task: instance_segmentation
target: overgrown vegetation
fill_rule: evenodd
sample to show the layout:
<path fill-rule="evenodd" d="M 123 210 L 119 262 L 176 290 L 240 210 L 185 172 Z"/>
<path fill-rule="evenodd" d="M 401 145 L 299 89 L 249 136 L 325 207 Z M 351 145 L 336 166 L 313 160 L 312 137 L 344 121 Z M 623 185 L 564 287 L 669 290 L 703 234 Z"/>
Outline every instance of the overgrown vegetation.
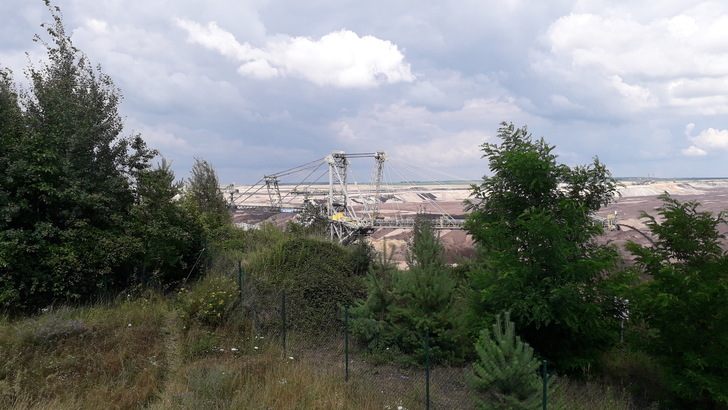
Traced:
<path fill-rule="evenodd" d="M 424 363 L 425 352 L 423 336 L 427 328 L 430 339 L 430 354 L 435 363 L 461 363 L 467 355 L 468 328 L 464 320 L 465 308 L 457 279 L 445 264 L 443 256 L 443 247 L 429 220 L 420 218 L 416 221 L 408 259 L 409 270 L 399 271 L 391 266 L 385 255 L 371 268 L 367 277 L 368 297 L 357 304 L 352 310 L 352 329 L 355 336 L 368 346 L 372 353 L 387 358 L 395 358 L 404 363 Z"/>
<path fill-rule="evenodd" d="M 0 307 L 7 311 L 22 312 L 45 307 L 53 303 L 84 302 L 138 284 L 164 287 L 184 278 L 193 266 L 195 258 L 203 246 L 200 223 L 172 200 L 180 188 L 166 164 L 152 170 L 151 160 L 158 152 L 148 149 L 140 135 L 124 136 L 122 120 L 117 111 L 121 96 L 110 78 L 92 65 L 86 56 L 74 46 L 63 25 L 59 9 L 49 6 L 54 23 L 44 25 L 49 41 L 36 37 L 47 49 L 49 61 L 27 68 L 30 89 L 17 91 L 7 70 L 0 77 L 0 165 Z"/>
<path fill-rule="evenodd" d="M 3 324 L 0 336 L 0 408 L 92 408 L 101 403 L 112 403 L 121 408 L 129 408 L 147 404 L 154 400 L 168 373 L 168 351 L 165 340 L 167 314 L 165 301 L 157 297 L 149 299 L 139 299 L 114 305 L 80 309 L 60 309 L 41 316 Z"/>
<path fill-rule="evenodd" d="M 0 70 L 0 305 L 5 315 L 0 322 L 0 405 L 4 408 L 93 408 L 108 402 L 123 408 L 370 408 L 418 406 L 421 390 L 407 390 L 394 402 L 384 401 L 384 390 L 365 381 L 342 384 L 341 344 L 343 307 L 350 305 L 352 331 L 369 362 L 410 366 L 404 373 L 419 373 L 427 350 L 433 363 L 461 366 L 450 369 L 463 376 L 470 367 L 484 407 L 534 407 L 538 397 L 537 357 L 547 359 L 560 376 L 554 395 L 566 408 L 636 408 L 635 401 L 643 407 L 728 408 L 728 318 L 728 259 L 719 227 L 726 223 L 725 215 L 700 212 L 697 202 L 683 203 L 664 194 L 658 217 L 642 214 L 655 242 L 651 246 L 627 245 L 638 265 L 623 271 L 615 248 L 595 242 L 602 229 L 592 222 L 592 214 L 614 198 L 617 182 L 597 159 L 587 166 L 569 167 L 558 162 L 552 145 L 532 138 L 526 129 L 503 123 L 498 133 L 503 142 L 481 146 L 492 173 L 473 189 L 467 228 L 479 246 L 478 256 L 455 267 L 445 264 L 442 245 L 433 226 L 424 217 L 417 220 L 405 270 L 394 268 L 386 251 L 376 257 L 365 241 L 347 247 L 323 239 L 328 220 L 312 203 L 299 221 L 281 230 L 269 224 L 249 233 L 233 226 L 212 164 L 197 158 L 188 181 L 178 182 L 164 159 L 155 169 L 151 163 L 157 154 L 138 135 L 124 136 L 117 108 L 121 97 L 113 82 L 74 47 L 63 26 L 59 9 L 49 6 L 54 23 L 46 26 L 48 61 L 27 70 L 30 89 L 17 91 L 9 70 Z M 630 317 L 620 343 L 619 318 Z M 279 344 L 285 331 L 294 335 L 285 348 Z M 286 323 L 282 323 L 285 290 Z"/>

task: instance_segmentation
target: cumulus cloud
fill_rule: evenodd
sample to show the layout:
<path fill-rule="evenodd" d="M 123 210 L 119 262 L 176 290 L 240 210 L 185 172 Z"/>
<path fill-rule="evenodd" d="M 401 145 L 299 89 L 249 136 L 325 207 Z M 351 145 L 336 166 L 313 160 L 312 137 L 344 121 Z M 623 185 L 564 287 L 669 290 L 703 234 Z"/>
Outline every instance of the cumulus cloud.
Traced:
<path fill-rule="evenodd" d="M 650 90 L 645 87 L 639 85 L 627 84 L 619 75 L 615 75 L 610 78 L 612 86 L 631 103 L 632 107 L 646 107 L 655 106 L 655 100 L 650 91 Z"/>
<path fill-rule="evenodd" d="M 728 150 L 728 130 L 717 130 L 712 128 L 708 128 L 696 136 L 690 139 L 697 145 L 701 147 L 724 150 Z"/>
<path fill-rule="evenodd" d="M 196 43 L 241 63 L 237 71 L 240 75 L 261 79 L 268 79 L 291 76 L 305 79 L 319 85 L 331 85 L 341 87 L 373 87 L 383 83 L 412 82 L 415 78 L 403 54 L 394 43 L 371 36 L 360 36 L 350 30 L 342 30 L 329 33 L 318 39 L 281 35 L 270 38 L 262 48 L 253 47 L 247 42 L 240 43 L 233 34 L 219 27 L 216 23 L 212 22 L 204 26 L 189 20 L 177 19 L 177 25 L 188 32 L 188 41 Z"/>
<path fill-rule="evenodd" d="M 686 126 L 685 133 L 693 145 L 686 149 L 682 150 L 682 154 L 689 156 L 703 156 L 707 155 L 709 151 L 728 151 L 728 129 L 719 130 L 712 128 L 705 129 L 695 136 L 689 135 L 695 126 L 692 122 Z"/>
<path fill-rule="evenodd" d="M 624 11 L 617 6 L 587 2 L 576 11 L 555 20 L 543 36 L 545 51 L 540 54 L 536 53 L 532 65 L 536 71 L 549 76 L 557 75 L 565 82 L 577 83 L 582 86 L 573 87 L 576 92 L 584 87 L 591 89 L 610 90 L 623 102 L 614 105 L 627 110 L 671 107 L 689 110 L 693 113 L 711 115 L 728 112 L 728 99 L 725 95 L 728 84 L 728 48 L 723 40 L 728 34 L 728 6 L 717 3 L 691 3 L 669 8 L 658 13 L 641 13 L 636 6 Z"/>
<path fill-rule="evenodd" d="M 689 148 L 685 149 L 682 150 L 683 155 L 690 156 L 703 156 L 708 155 L 706 151 L 695 146 L 690 146 Z"/>

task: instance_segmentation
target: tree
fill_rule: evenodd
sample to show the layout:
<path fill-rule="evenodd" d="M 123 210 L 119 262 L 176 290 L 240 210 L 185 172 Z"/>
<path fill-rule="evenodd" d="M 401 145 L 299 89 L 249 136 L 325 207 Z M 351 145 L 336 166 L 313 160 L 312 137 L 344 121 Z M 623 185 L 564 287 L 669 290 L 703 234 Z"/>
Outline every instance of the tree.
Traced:
<path fill-rule="evenodd" d="M 441 270 L 445 267 L 444 254 L 444 248 L 440 240 L 439 236 L 434 229 L 431 221 L 427 220 L 425 215 L 418 215 L 413 228 L 413 238 L 409 245 L 409 252 L 407 253 L 406 260 L 410 270 L 420 268 L 426 270 Z"/>
<path fill-rule="evenodd" d="M 13 159 L 17 157 L 17 149 L 23 133 L 22 128 L 22 115 L 19 105 L 18 96 L 11 79 L 11 73 L 6 70 L 0 70 L 0 148 L 0 200 L 0 233 L 8 229 L 7 221 L 13 220 L 20 211 L 21 204 L 14 197 L 14 187 L 15 183 L 11 170 Z M 5 273 L 9 270 L 16 257 L 13 249 L 16 244 L 16 240 L 5 233 L 0 234 L 0 306 L 20 300 L 20 294 L 16 288 L 14 278 L 10 277 Z"/>
<path fill-rule="evenodd" d="M 120 97 L 110 78 L 91 66 L 85 55 L 75 48 L 70 38 L 66 35 L 59 9 L 50 7 L 54 23 L 45 26 L 51 43 L 35 38 L 47 47 L 49 62 L 27 69 L 31 90 L 20 93 L 16 108 L 11 109 L 10 124 L 15 125 L 13 135 L 4 147 L 13 156 L 6 164 L 2 190 L 9 200 L 2 204 L 4 218 L 0 224 L 0 241 L 5 249 L 2 271 L 3 286 L 18 296 L 0 301 L 1 305 L 19 307 L 48 303 L 55 299 L 77 299 L 113 287 L 119 268 L 135 250 L 136 242 L 123 234 L 123 217 L 134 203 L 129 181 L 131 173 L 146 167 L 154 152 L 147 149 L 140 137 L 121 137 L 122 123 L 117 111 Z M 4 105 L 8 108 L 8 94 L 4 85 Z"/>
<path fill-rule="evenodd" d="M 609 203 L 616 194 L 617 182 L 596 157 L 590 165 L 571 168 L 558 162 L 552 147 L 543 138 L 534 142 L 526 127 L 516 128 L 511 124 L 503 123 L 498 134 L 502 144 L 485 143 L 481 146 L 493 176 L 485 176 L 481 185 L 473 185 L 466 227 L 477 243 L 484 259 L 483 267 L 473 272 L 471 278 L 477 292 L 474 309 L 482 317 L 490 317 L 504 310 L 510 310 L 520 335 L 544 357 L 555 362 L 562 370 L 586 366 L 594 361 L 601 349 L 612 342 L 615 335 L 611 293 L 607 273 L 615 264 L 618 252 L 612 247 L 596 245 L 595 239 L 602 231 L 601 226 L 593 223 L 592 216 L 600 207 Z"/>
<path fill-rule="evenodd" d="M 190 173 L 190 177 L 186 185 L 185 198 L 200 214 L 204 225 L 210 230 L 220 228 L 230 223 L 230 213 L 228 206 L 222 193 L 217 175 L 212 165 L 204 159 L 199 158 L 195 158 L 195 162 Z"/>
<path fill-rule="evenodd" d="M 516 335 L 514 323 L 510 319 L 509 311 L 497 316 L 492 326 L 492 332 L 485 329 L 481 331 L 480 337 L 475 345 L 477 360 L 473 365 L 473 372 L 470 380 L 474 388 L 484 396 L 485 401 L 477 397 L 479 408 L 486 409 L 539 409 L 542 405 L 543 383 L 537 372 L 541 366 L 540 361 L 535 357 L 533 349 Z M 553 379 L 548 379 L 547 393 L 553 393 Z"/>
<path fill-rule="evenodd" d="M 161 213 L 151 214 L 136 207 L 155 199 L 168 205 L 171 199 L 156 191 L 173 189 L 165 172 L 151 171 L 150 161 L 158 152 L 147 148 L 140 135 L 122 136 L 123 123 L 118 113 L 121 94 L 107 75 L 91 65 L 87 57 L 74 46 L 64 27 L 60 10 L 46 2 L 53 20 L 52 24 L 44 24 L 50 41 L 35 36 L 47 49 L 48 60 L 25 70 L 30 83 L 29 89 L 16 93 L 8 70 L 0 70 L 0 137 L 3 147 L 0 154 L 0 308 L 18 311 L 41 307 L 55 302 L 84 301 L 129 285 L 141 260 L 155 252 L 150 245 L 150 235 L 160 238 L 159 231 L 153 234 L 149 229 L 163 225 Z M 180 268 L 180 263 L 141 263 L 152 270 Z M 146 229 L 141 229 L 136 217 L 145 219 Z M 177 247 L 175 252 L 190 252 L 189 248 Z"/>
<path fill-rule="evenodd" d="M 680 202 L 666 193 L 658 197 L 664 204 L 657 209 L 660 219 L 643 212 L 641 217 L 646 219 L 646 225 L 656 239 L 653 245 L 645 246 L 630 242 L 625 246 L 637 257 L 638 266 L 653 279 L 642 283 L 633 297 L 636 313 L 648 323 L 653 332 L 650 338 L 639 341 L 639 346 L 644 346 L 667 367 L 668 380 L 673 390 L 693 408 L 700 406 L 728 406 L 728 385 L 725 377 L 728 372 L 728 265 L 728 256 L 721 246 L 725 237 L 717 228 L 728 223 L 724 211 L 716 215 L 698 210 L 700 204 L 694 201 Z"/>
<path fill-rule="evenodd" d="M 424 360 L 423 338 L 426 328 L 430 331 L 430 350 L 433 361 L 451 363 L 461 362 L 465 358 L 468 329 L 465 324 L 458 282 L 444 262 L 443 248 L 429 220 L 417 218 L 408 258 L 409 270 L 399 272 L 385 261 L 374 265 L 366 280 L 368 287 L 368 298 L 352 308 L 354 333 L 374 351 L 405 354 L 399 360 L 421 364 Z"/>
<path fill-rule="evenodd" d="M 137 184 L 135 205 L 132 209 L 129 230 L 143 243 L 134 268 L 137 282 L 160 285 L 182 281 L 192 273 L 196 260 L 203 248 L 203 228 L 200 221 L 187 211 L 177 199 L 182 191 L 182 182 L 175 182 L 175 176 L 167 162 L 163 159 L 157 168 L 144 170 L 137 173 L 136 178 Z"/>

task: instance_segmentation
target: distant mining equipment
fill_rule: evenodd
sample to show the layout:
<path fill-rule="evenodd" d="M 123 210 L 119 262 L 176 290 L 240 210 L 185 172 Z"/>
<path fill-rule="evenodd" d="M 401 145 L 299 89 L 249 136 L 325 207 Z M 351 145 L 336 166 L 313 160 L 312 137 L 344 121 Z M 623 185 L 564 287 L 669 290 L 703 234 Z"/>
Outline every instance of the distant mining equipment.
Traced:
<path fill-rule="evenodd" d="M 242 193 L 232 185 L 225 188 L 224 193 L 229 199 L 230 209 L 257 211 L 263 212 L 302 213 L 306 203 L 315 203 L 325 205 L 326 216 L 328 220 L 330 238 L 347 244 L 360 236 L 367 235 L 376 229 L 389 228 L 413 228 L 414 218 L 383 218 L 380 214 L 380 205 L 386 201 L 382 198 L 384 183 L 384 164 L 390 160 L 384 151 L 348 154 L 343 151 L 335 150 L 325 157 L 287 170 L 265 176 Z M 464 221 L 455 219 L 438 206 L 433 195 L 420 194 L 420 199 L 431 202 L 440 213 L 433 220 L 433 228 L 438 229 L 462 229 Z M 360 186 L 352 176 L 350 166 L 350 159 L 374 158 L 374 167 L 367 185 Z M 321 189 L 326 185 L 325 176 L 328 180 L 328 189 Z"/>
<path fill-rule="evenodd" d="M 595 224 L 598 224 L 602 226 L 604 230 L 608 230 L 611 231 L 616 230 L 620 230 L 619 218 L 618 214 L 618 210 L 613 213 L 606 216 L 608 217 L 601 217 L 596 215 L 592 215 L 592 219 L 594 220 Z"/>

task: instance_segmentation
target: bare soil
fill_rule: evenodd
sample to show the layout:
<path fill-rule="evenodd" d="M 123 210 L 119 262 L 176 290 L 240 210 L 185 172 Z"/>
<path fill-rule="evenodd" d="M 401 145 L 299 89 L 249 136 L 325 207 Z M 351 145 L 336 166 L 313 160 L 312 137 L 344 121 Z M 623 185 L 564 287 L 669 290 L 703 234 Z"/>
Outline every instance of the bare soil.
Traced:
<path fill-rule="evenodd" d="M 695 201 L 701 204 L 700 209 L 715 214 L 728 208 L 728 179 L 711 179 L 707 180 L 685 180 L 663 181 L 639 184 L 627 182 L 620 189 L 620 195 L 614 202 L 596 214 L 605 218 L 611 214 L 617 214 L 619 229 L 607 230 L 602 241 L 616 244 L 621 251 L 625 242 L 630 241 L 645 245 L 649 243 L 649 234 L 641 217 L 642 211 L 657 216 L 656 208 L 662 204 L 657 197 L 666 191 L 681 201 Z M 405 186 L 392 188 L 380 195 L 380 216 L 387 219 L 412 218 L 419 213 L 438 215 L 447 214 L 457 219 L 462 219 L 466 213 L 464 209 L 464 202 L 469 196 L 471 188 L 467 185 L 424 185 L 415 187 Z M 379 229 L 371 234 L 369 240 L 376 249 L 380 251 L 386 246 L 393 254 L 394 261 L 403 267 L 408 243 L 411 239 L 412 234 L 410 229 L 401 228 L 397 229 Z M 474 254 L 474 240 L 463 230 L 441 230 L 441 239 L 445 246 L 447 258 L 450 263 L 455 263 Z M 239 211 L 235 216 L 235 221 L 253 224 L 268 221 L 282 227 L 296 215 L 289 213 L 275 213 L 256 211 Z M 361 198 L 352 195 L 352 201 L 359 212 L 363 212 L 363 204 L 366 200 L 366 194 Z M 256 203 L 265 204 L 268 199 L 267 194 L 248 199 L 246 203 Z M 623 252 L 625 259 L 629 261 L 631 257 L 627 252 Z M 728 227 L 722 227 L 725 231 L 728 235 Z"/>

